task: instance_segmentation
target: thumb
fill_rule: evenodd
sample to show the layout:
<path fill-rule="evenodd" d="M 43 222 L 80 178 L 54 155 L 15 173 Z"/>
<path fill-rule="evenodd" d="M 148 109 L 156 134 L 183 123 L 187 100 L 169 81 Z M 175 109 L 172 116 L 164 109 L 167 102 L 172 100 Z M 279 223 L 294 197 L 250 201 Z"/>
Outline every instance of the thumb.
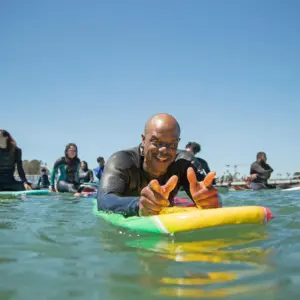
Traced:
<path fill-rule="evenodd" d="M 151 180 L 149 184 L 149 187 L 154 191 L 160 194 L 162 194 L 162 189 L 157 180 Z"/>
<path fill-rule="evenodd" d="M 215 177 L 216 173 L 214 172 L 209 172 L 205 178 L 204 178 L 203 182 L 205 187 L 207 187 L 207 188 L 211 186 Z"/>
<path fill-rule="evenodd" d="M 187 178 L 189 182 L 190 186 L 190 188 L 191 192 L 196 190 L 197 186 L 197 180 L 195 172 L 193 168 L 191 167 L 189 167 L 187 171 Z"/>
<path fill-rule="evenodd" d="M 176 186 L 178 182 L 178 177 L 175 175 L 173 175 L 162 188 L 164 192 L 165 194 L 166 192 L 166 198 L 168 198 L 170 193 L 171 193 L 171 192 Z"/>

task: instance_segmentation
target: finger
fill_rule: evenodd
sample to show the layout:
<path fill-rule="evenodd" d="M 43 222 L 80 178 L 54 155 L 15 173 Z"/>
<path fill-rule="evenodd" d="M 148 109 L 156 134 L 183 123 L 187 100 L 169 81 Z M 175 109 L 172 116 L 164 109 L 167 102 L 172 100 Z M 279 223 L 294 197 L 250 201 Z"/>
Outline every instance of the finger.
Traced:
<path fill-rule="evenodd" d="M 205 178 L 204 178 L 203 182 L 205 187 L 207 187 L 207 188 L 211 186 L 215 177 L 216 173 L 214 172 L 209 172 Z"/>
<path fill-rule="evenodd" d="M 200 190 L 195 193 L 194 192 L 193 199 L 196 201 L 205 199 L 218 195 L 218 190 L 212 187 L 210 188 L 204 188 Z"/>
<path fill-rule="evenodd" d="M 204 209 L 212 208 L 216 208 L 220 207 L 219 198 L 218 196 L 212 196 L 214 197 L 207 198 L 203 200 L 198 201 L 197 204 L 198 206 L 202 206 L 200 207 Z"/>
<path fill-rule="evenodd" d="M 169 201 L 163 197 L 164 196 L 160 193 L 158 193 L 152 189 L 148 186 L 146 186 L 141 192 L 141 196 L 142 196 L 149 200 L 157 205 L 163 206 L 167 206 L 169 205 Z"/>
<path fill-rule="evenodd" d="M 162 210 L 165 206 L 157 204 L 144 197 L 144 198 L 140 200 L 141 205 L 146 209 L 153 211 L 158 213 L 158 212 Z"/>
<path fill-rule="evenodd" d="M 178 182 L 178 177 L 175 175 L 174 174 L 162 188 L 164 192 L 167 195 L 163 195 L 167 198 L 168 198 L 170 193 L 172 192 L 170 191 L 173 191 L 176 186 Z"/>
<path fill-rule="evenodd" d="M 152 211 L 144 208 L 141 208 L 139 211 L 139 215 L 142 217 L 144 217 L 158 215 L 158 213 Z"/>
<path fill-rule="evenodd" d="M 162 194 L 162 190 L 160 185 L 159 184 L 157 180 L 151 180 L 149 184 L 148 185 L 152 190 L 160 194 Z"/>
<path fill-rule="evenodd" d="M 190 190 L 193 194 L 193 191 L 195 191 L 197 187 L 197 183 L 198 183 L 194 169 L 191 167 L 189 167 L 187 171 L 187 176 L 190 186 Z"/>
<path fill-rule="evenodd" d="M 145 199 L 143 199 L 144 201 L 139 204 L 139 215 L 142 216 L 147 216 L 158 215 L 160 211 L 155 210 L 157 211 L 150 209 L 152 208 L 147 207 L 147 203 L 144 202 L 146 202 Z"/>

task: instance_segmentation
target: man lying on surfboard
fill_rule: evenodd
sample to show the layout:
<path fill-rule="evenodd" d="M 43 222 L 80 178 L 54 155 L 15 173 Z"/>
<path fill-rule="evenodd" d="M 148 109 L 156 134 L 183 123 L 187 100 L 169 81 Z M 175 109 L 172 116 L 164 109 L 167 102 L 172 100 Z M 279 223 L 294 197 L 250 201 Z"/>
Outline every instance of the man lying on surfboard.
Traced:
<path fill-rule="evenodd" d="M 157 215 L 165 207 L 170 206 L 180 187 L 183 187 L 186 192 L 199 208 L 215 208 L 219 207 L 218 190 L 211 186 L 215 173 L 211 172 L 206 174 L 201 165 L 194 155 L 186 151 L 178 151 L 178 144 L 180 140 L 180 126 L 173 116 L 166 114 L 157 114 L 149 119 L 146 124 L 142 138 L 142 143 L 136 147 L 114 153 L 107 161 L 97 194 L 98 210 L 117 213 L 120 213 L 126 216 L 146 216 Z"/>

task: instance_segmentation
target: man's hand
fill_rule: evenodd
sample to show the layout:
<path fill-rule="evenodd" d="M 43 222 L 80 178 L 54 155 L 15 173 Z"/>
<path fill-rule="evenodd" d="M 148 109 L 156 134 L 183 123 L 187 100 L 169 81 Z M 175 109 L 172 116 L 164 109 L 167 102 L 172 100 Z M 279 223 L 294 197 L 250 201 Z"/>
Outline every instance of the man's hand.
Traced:
<path fill-rule="evenodd" d="M 169 200 L 168 200 L 170 192 L 176 187 L 178 181 L 178 177 L 174 175 L 168 181 L 164 186 L 160 186 L 157 180 L 152 180 L 141 192 L 141 196 L 139 200 L 139 216 L 146 216 L 157 215 L 165 207 L 169 206 Z"/>
<path fill-rule="evenodd" d="M 215 172 L 211 172 L 205 177 L 204 181 L 199 182 L 197 179 L 194 169 L 190 167 L 187 171 L 187 177 L 190 184 L 190 192 L 193 199 L 198 208 L 208 209 L 209 208 L 218 208 L 219 206 L 218 190 L 216 188 L 212 187 L 212 183 L 215 176 Z"/>

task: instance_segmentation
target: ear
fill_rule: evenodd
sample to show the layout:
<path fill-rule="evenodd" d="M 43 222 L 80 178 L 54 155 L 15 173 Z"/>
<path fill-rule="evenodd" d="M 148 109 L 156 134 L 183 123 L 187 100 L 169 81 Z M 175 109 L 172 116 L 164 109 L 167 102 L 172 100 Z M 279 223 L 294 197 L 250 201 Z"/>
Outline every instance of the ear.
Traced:
<path fill-rule="evenodd" d="M 146 145 L 145 144 L 145 140 L 146 138 L 144 134 L 141 134 L 142 140 L 142 146 Z"/>

